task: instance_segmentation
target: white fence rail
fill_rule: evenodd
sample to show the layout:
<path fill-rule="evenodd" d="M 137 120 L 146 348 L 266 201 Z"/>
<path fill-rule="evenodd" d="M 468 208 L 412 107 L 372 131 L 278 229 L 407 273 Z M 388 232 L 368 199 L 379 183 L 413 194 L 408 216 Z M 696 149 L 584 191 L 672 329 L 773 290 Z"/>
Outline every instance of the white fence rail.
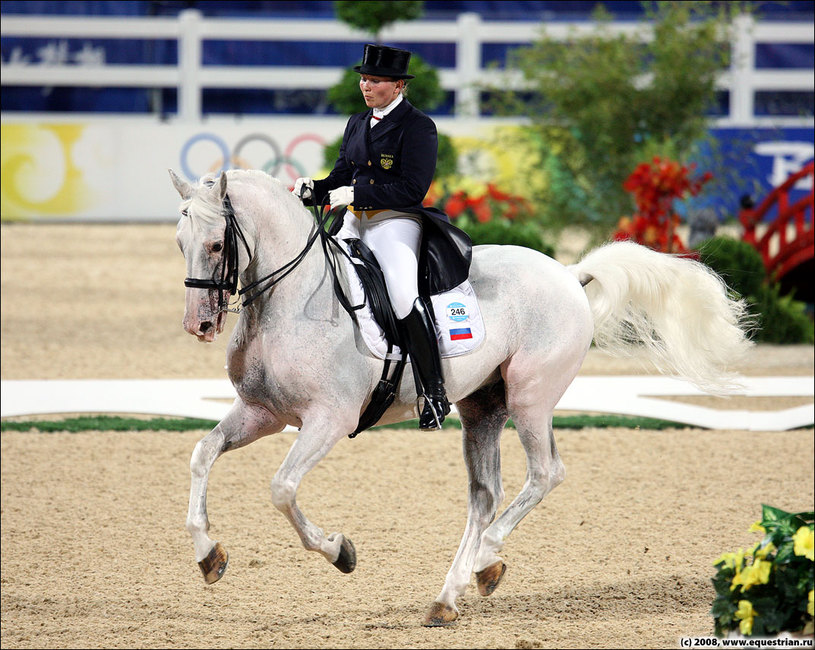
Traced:
<path fill-rule="evenodd" d="M 301 89 L 325 89 L 339 82 L 346 67 L 202 66 L 202 43 L 205 39 L 236 40 L 367 42 L 371 36 L 335 20 L 237 19 L 205 18 L 197 9 L 182 10 L 178 17 L 78 17 L 4 16 L 0 25 L 0 35 L 12 37 L 140 39 L 178 39 L 178 65 L 75 65 L 3 61 L 0 70 L 3 86 L 42 86 L 178 88 L 179 120 L 199 122 L 202 116 L 202 88 Z M 596 27 L 593 23 L 537 23 L 482 20 L 478 14 L 464 12 L 454 21 L 419 21 L 399 23 L 381 32 L 382 42 L 454 42 L 457 66 L 438 69 L 442 88 L 455 92 L 455 114 L 460 117 L 478 116 L 478 84 L 494 79 L 497 71 L 485 69 L 480 52 L 482 43 L 532 43 L 544 27 L 548 35 L 565 40 L 575 35 L 591 33 Z M 754 46 L 758 43 L 813 43 L 815 30 L 811 24 L 796 22 L 758 22 L 749 16 L 738 17 L 731 68 L 719 77 L 719 88 L 730 92 L 730 114 L 715 121 L 718 126 L 757 126 L 769 121 L 754 116 L 754 93 L 758 91 L 813 91 L 813 69 L 756 70 Z M 772 117 L 772 125 L 811 125 L 810 117 Z M 630 33 L 642 28 L 639 22 L 617 22 L 610 25 L 612 31 Z M 512 84 L 519 87 L 521 80 L 515 76 Z"/>

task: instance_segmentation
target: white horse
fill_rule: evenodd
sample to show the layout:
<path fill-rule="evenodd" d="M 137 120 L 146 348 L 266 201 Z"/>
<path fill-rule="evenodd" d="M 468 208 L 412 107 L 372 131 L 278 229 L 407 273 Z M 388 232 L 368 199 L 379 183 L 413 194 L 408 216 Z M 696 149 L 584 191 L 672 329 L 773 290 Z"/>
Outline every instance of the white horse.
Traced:
<path fill-rule="evenodd" d="M 469 513 L 460 546 L 442 587 L 426 615 L 424 626 L 449 625 L 459 616 L 455 600 L 464 594 L 474 571 L 481 595 L 491 595 L 507 568 L 499 554 L 512 529 L 565 477 L 552 430 L 553 409 L 578 372 L 592 340 L 603 349 L 619 354 L 646 353 L 662 372 L 684 376 L 707 391 L 727 391 L 735 376 L 727 370 L 749 346 L 743 303 L 731 299 L 721 279 L 699 262 L 655 252 L 632 243 L 612 243 L 594 250 L 578 264 L 568 267 L 534 250 L 511 246 L 475 246 L 470 278 L 481 307 L 486 334 L 483 344 L 473 352 L 442 361 L 448 395 L 460 414 L 464 456 L 469 477 Z M 208 584 L 220 579 L 229 559 L 221 544 L 209 538 L 206 493 L 210 468 L 221 454 L 293 425 L 300 432 L 271 482 L 271 500 L 290 522 L 307 550 L 316 551 L 344 572 L 351 572 L 357 563 L 353 543 L 341 533 L 324 534 L 299 508 L 295 498 L 301 480 L 342 438 L 353 432 L 381 376 L 383 362 L 367 350 L 351 317 L 337 306 L 328 256 L 319 245 L 306 249 L 306 242 L 316 234 L 315 217 L 279 182 L 260 171 L 232 170 L 190 185 L 170 170 L 172 181 L 182 198 L 176 239 L 185 257 L 188 280 L 183 327 L 201 341 L 213 341 L 224 326 L 227 304 L 239 275 L 242 288 L 253 287 L 254 299 L 242 307 L 227 352 L 227 370 L 238 396 L 226 417 L 196 445 L 191 458 L 191 490 L 186 526 L 193 539 L 196 558 Z M 527 457 L 527 475 L 522 490 L 496 519 L 503 497 L 499 442 L 503 427 L 511 416 Z M 395 423 L 417 417 L 412 372 L 405 372 L 396 399 L 379 423 Z"/>

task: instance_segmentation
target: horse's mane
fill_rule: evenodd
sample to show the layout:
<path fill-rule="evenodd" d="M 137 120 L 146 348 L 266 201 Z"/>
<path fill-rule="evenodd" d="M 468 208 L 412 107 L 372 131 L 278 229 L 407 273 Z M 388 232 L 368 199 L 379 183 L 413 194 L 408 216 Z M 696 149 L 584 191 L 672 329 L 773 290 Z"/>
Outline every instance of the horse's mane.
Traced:
<path fill-rule="evenodd" d="M 227 171 L 228 186 L 227 191 L 235 207 L 242 202 L 239 196 L 241 192 L 241 186 L 247 184 L 269 191 L 269 205 L 273 204 L 279 206 L 288 213 L 293 213 L 297 210 L 303 211 L 303 206 L 291 193 L 285 184 L 262 170 L 250 169 L 235 169 Z M 212 192 L 211 188 L 219 182 L 220 172 L 206 174 L 200 178 L 189 204 L 195 207 L 194 216 L 207 224 L 213 224 L 223 218 L 222 209 L 217 193 Z M 188 210 L 192 216 L 194 210 Z"/>

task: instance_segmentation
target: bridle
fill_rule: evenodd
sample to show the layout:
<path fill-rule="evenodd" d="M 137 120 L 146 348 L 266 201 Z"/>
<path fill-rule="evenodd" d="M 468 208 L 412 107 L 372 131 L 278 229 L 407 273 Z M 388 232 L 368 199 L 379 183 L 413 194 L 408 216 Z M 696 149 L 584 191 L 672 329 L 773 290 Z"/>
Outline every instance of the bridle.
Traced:
<path fill-rule="evenodd" d="M 219 290 L 219 313 L 224 312 L 238 313 L 292 272 L 303 260 L 319 237 L 320 238 L 334 281 L 335 292 L 341 304 L 354 319 L 354 312 L 363 306 L 352 306 L 342 290 L 339 281 L 334 259 L 330 254 L 328 248 L 331 244 L 347 256 L 347 254 L 332 237 L 326 225 L 333 215 L 335 223 L 341 223 L 341 215 L 347 206 L 339 206 L 332 210 L 326 210 L 324 206 L 313 205 L 315 224 L 303 249 L 291 260 L 275 271 L 237 290 L 238 278 L 238 237 L 243 244 L 250 262 L 252 257 L 247 241 L 238 223 L 229 195 L 224 196 L 222 213 L 225 219 L 224 246 L 220 262 L 209 279 L 185 278 L 185 287 L 215 290 Z M 238 307 L 230 307 L 224 292 L 228 292 L 233 295 L 245 296 Z M 301 200 L 303 194 L 307 188 L 301 188 Z"/>
<path fill-rule="evenodd" d="M 237 312 L 240 310 L 229 307 L 224 291 L 234 295 L 237 291 L 238 277 L 238 251 L 237 240 L 239 236 L 251 261 L 251 255 L 247 241 L 238 224 L 235 215 L 229 196 L 225 195 L 223 203 L 223 215 L 226 221 L 224 236 L 224 246 L 221 257 L 220 263 L 216 266 L 210 279 L 186 278 L 184 282 L 185 287 L 215 290 L 219 290 L 219 313 L 225 311 Z"/>

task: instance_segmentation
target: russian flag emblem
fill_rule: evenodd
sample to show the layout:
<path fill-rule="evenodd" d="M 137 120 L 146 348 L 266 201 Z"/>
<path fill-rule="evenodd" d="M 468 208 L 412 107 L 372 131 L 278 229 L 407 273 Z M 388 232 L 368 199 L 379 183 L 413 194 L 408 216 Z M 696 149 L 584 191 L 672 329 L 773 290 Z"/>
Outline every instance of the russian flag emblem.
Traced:
<path fill-rule="evenodd" d="M 456 328 L 449 330 L 451 340 L 455 340 L 472 339 L 473 337 L 472 333 L 470 328 Z"/>

